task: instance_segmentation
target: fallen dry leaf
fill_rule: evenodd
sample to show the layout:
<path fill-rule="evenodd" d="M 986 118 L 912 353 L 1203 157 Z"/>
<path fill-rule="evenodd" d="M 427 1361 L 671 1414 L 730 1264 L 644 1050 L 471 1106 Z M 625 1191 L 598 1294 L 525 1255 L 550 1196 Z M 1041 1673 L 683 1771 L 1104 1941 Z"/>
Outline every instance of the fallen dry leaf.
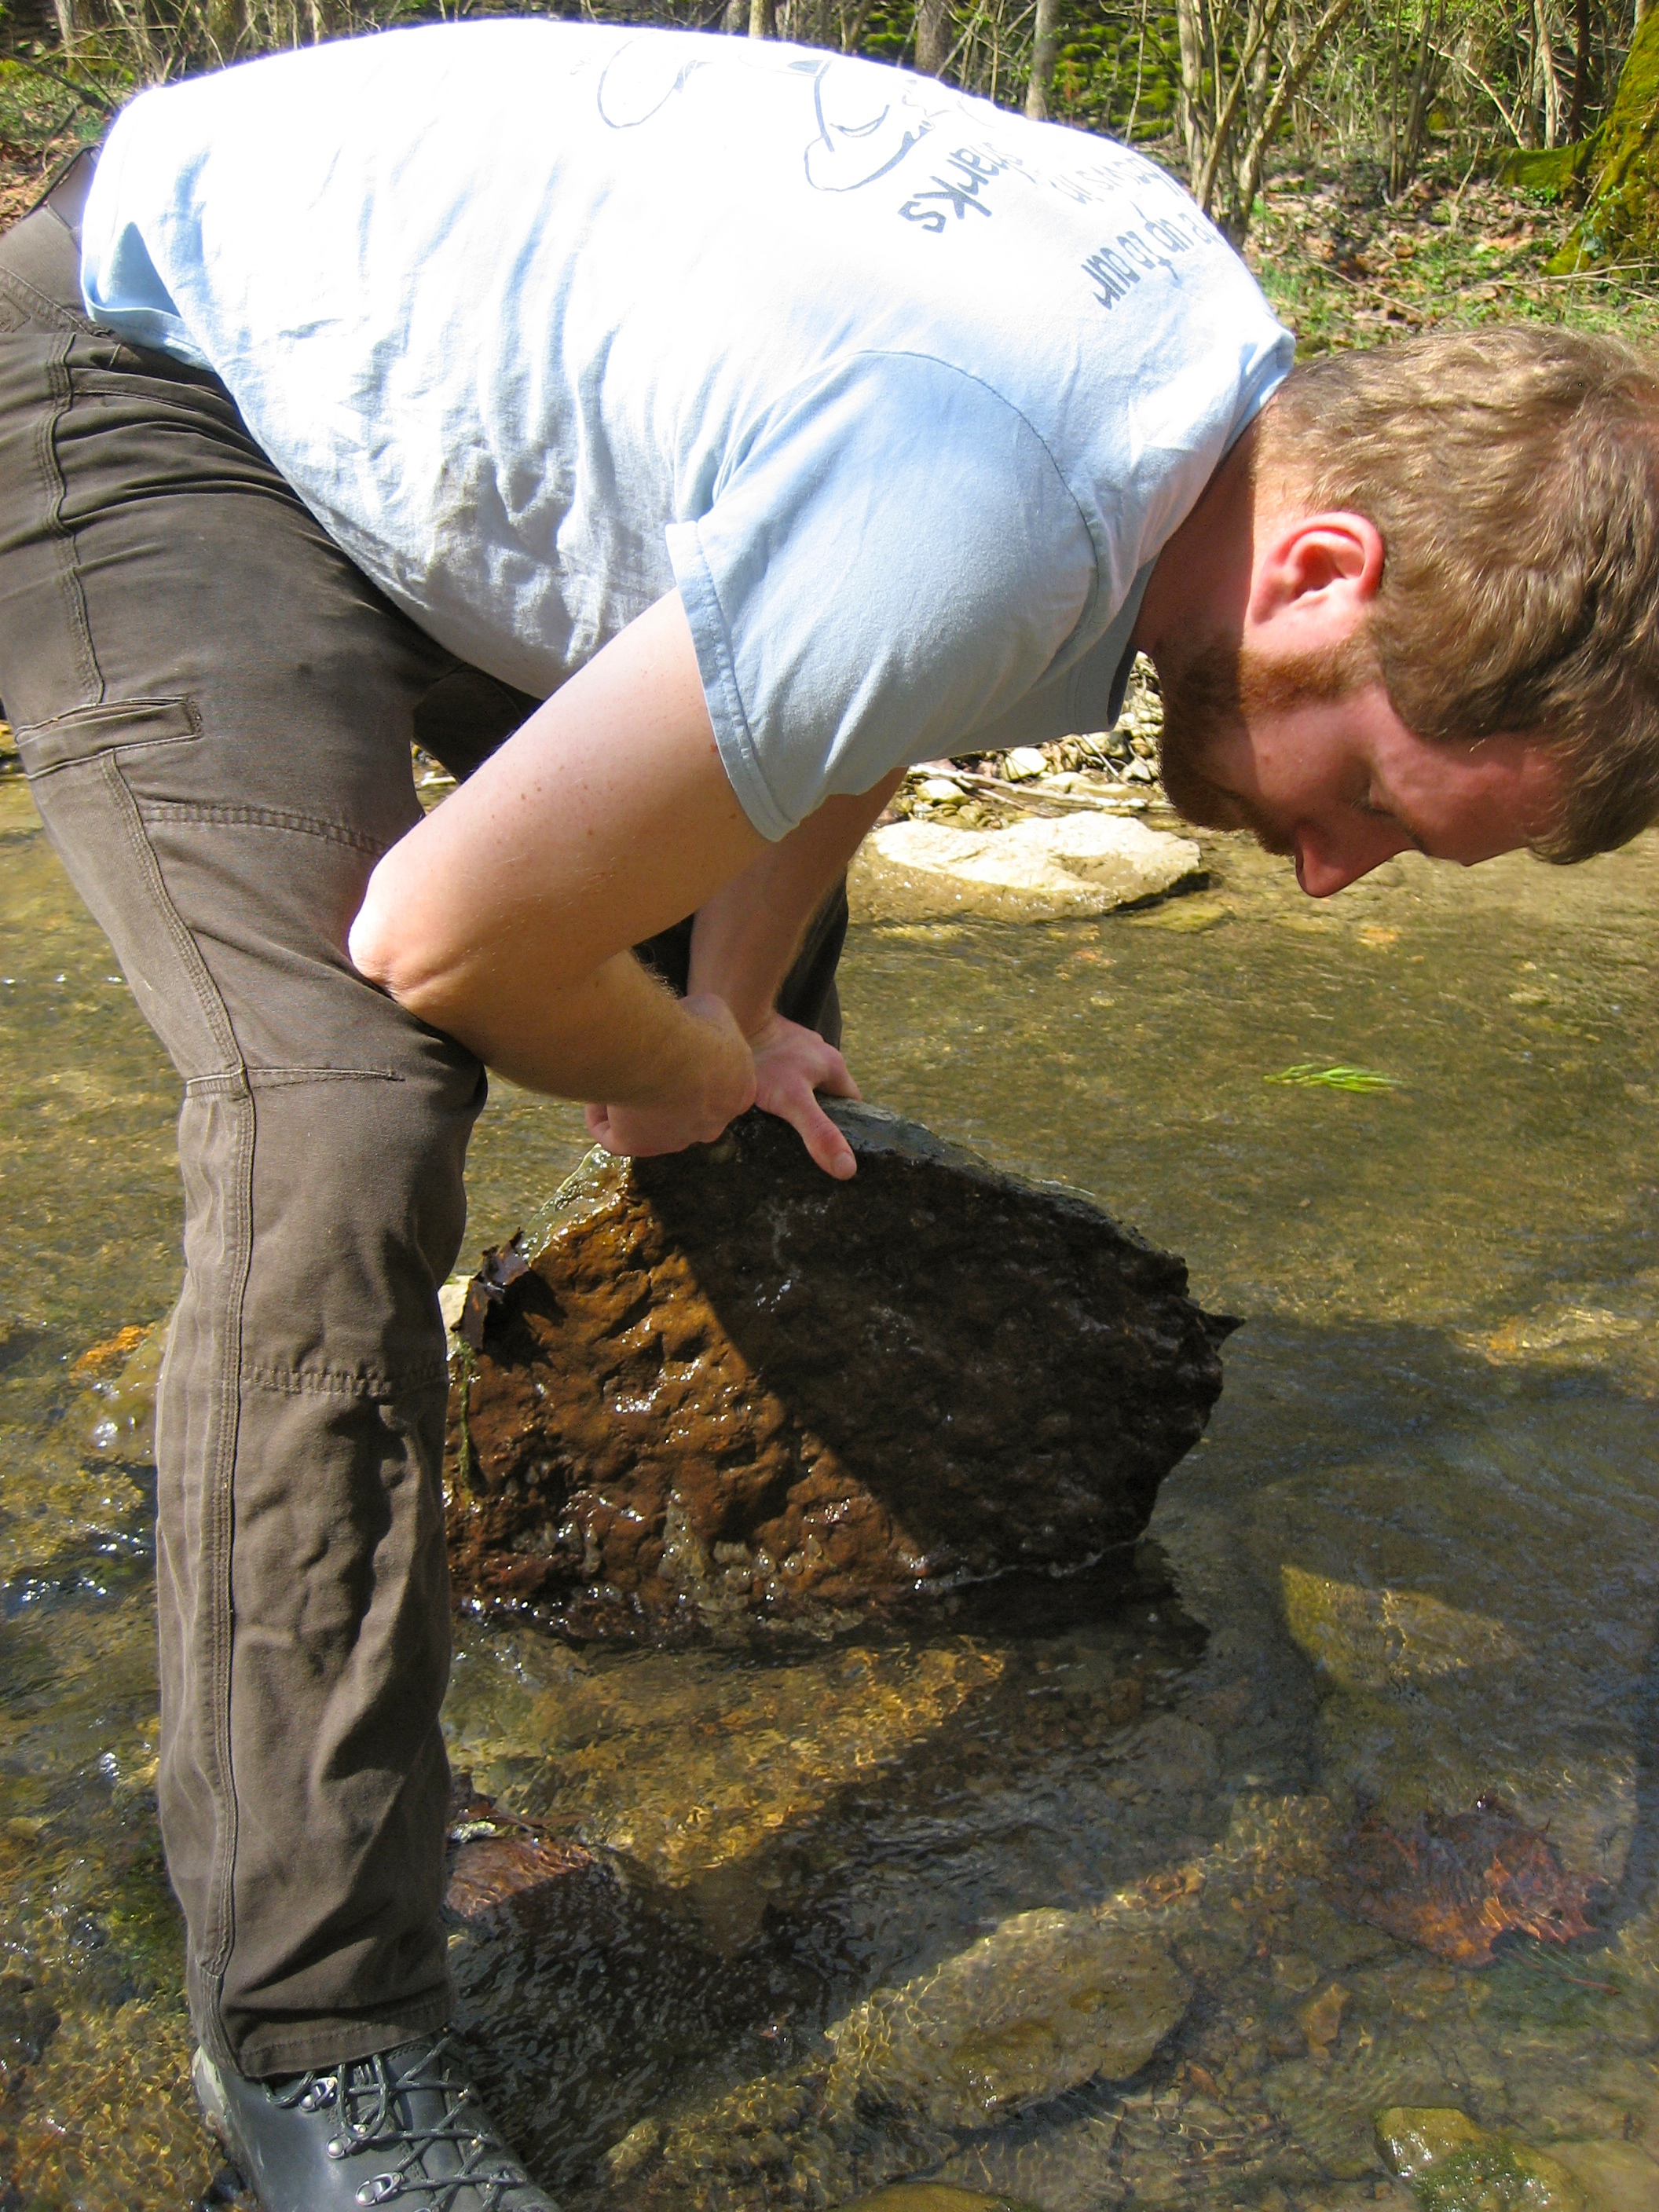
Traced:
<path fill-rule="evenodd" d="M 1502 1799 L 1487 1795 L 1468 1813 L 1427 1813 L 1410 1831 L 1395 1830 L 1373 1812 L 1364 1814 L 1343 1840 L 1332 1887 L 1340 1902 L 1356 1917 L 1456 1964 L 1478 1966 L 1493 1962 L 1493 1943 L 1506 1934 L 1523 1934 L 1542 1942 L 1565 1943 L 1595 1932 L 1584 1910 L 1603 1885 L 1566 1869 L 1544 1832 L 1528 1827 Z"/>
<path fill-rule="evenodd" d="M 1328 2056 L 1340 2033 L 1342 2018 L 1349 2000 L 1349 1991 L 1339 1984 L 1334 1984 L 1300 2008 L 1297 2017 L 1307 2043 L 1310 2057 L 1318 2059 Z"/>

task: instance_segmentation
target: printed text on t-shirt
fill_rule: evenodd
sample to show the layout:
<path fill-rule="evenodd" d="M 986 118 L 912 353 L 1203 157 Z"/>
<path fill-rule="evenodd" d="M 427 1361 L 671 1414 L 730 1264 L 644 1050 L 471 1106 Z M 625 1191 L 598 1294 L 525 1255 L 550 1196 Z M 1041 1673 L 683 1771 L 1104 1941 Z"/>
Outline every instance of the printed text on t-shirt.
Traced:
<path fill-rule="evenodd" d="M 1098 303 L 1110 311 L 1146 274 L 1158 268 L 1172 270 L 1172 257 L 1188 252 L 1194 246 L 1207 242 L 1214 234 L 1201 220 L 1178 213 L 1171 216 L 1142 216 L 1141 225 L 1120 232 L 1113 243 L 1103 245 L 1085 259 L 1081 267 L 1092 282 Z"/>

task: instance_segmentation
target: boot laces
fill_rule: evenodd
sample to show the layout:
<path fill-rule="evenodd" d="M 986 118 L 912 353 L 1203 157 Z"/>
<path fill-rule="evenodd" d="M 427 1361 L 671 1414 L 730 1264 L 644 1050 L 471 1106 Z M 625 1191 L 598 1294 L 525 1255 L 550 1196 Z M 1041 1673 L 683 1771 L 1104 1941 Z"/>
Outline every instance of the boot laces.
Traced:
<path fill-rule="evenodd" d="M 407 2199 L 411 2212 L 511 2212 L 507 2192 L 532 2187 L 523 2168 L 491 2130 L 471 2086 L 457 2063 L 453 2039 L 446 2033 L 392 2073 L 383 2053 L 301 2077 L 272 2096 L 283 2107 L 313 2112 L 337 2106 L 340 2129 L 326 2147 L 333 2160 L 383 2148 L 394 2162 L 362 2184 L 355 2196 L 365 2209 Z M 415 2122 L 413 2099 L 422 2093 L 439 2094 L 441 2117 L 429 2124 Z M 453 2172 L 435 2174 L 428 2171 L 428 2153 L 446 2146 L 454 2158 Z"/>

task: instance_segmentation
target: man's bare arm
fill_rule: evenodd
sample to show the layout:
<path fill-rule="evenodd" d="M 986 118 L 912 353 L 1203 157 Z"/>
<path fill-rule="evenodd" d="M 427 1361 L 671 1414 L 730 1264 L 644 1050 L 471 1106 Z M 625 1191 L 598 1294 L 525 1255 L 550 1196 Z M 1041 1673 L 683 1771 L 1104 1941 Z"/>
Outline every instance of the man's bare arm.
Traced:
<path fill-rule="evenodd" d="M 626 950 L 696 909 L 768 849 L 741 810 L 719 759 L 681 602 L 672 593 L 638 620 L 556 693 L 453 794 L 382 858 L 349 937 L 353 961 L 418 1018 L 451 1033 L 513 1080 L 557 1095 L 683 1110 L 689 1124 L 681 1143 L 714 1133 L 753 1098 L 753 1063 L 738 1027 L 718 999 L 678 1000 L 648 978 Z"/>
<path fill-rule="evenodd" d="M 838 1052 L 775 1014 L 772 1003 L 805 927 L 900 777 L 855 799 L 833 799 L 779 844 L 769 845 L 748 824 L 719 760 L 681 603 L 670 594 L 559 691 L 464 786 L 387 854 L 376 870 L 349 941 L 357 966 L 419 1017 L 466 1042 L 490 1066 L 532 1088 L 606 1103 L 588 1109 L 593 1133 L 618 1151 L 666 1151 L 714 1134 L 756 1099 L 799 1128 L 812 1156 L 833 1174 L 851 1173 L 852 1154 L 811 1097 L 816 1087 L 858 1095 Z M 689 997 L 678 1002 L 646 975 L 624 948 L 696 910 Z"/>
<path fill-rule="evenodd" d="M 793 1125 L 816 1164 L 837 1178 L 849 1177 L 856 1168 L 851 1147 L 817 1101 L 816 1092 L 854 1098 L 860 1095 L 838 1049 L 775 1012 L 775 999 L 808 925 L 903 776 L 899 769 L 863 795 L 831 798 L 787 838 L 763 854 L 698 912 L 693 932 L 689 988 L 724 999 L 748 1037 L 755 1062 L 757 1104 Z"/>
<path fill-rule="evenodd" d="M 903 778 L 901 768 L 864 794 L 830 798 L 786 838 L 769 847 L 697 910 L 693 933 L 689 986 L 692 992 L 710 991 L 724 999 L 746 1034 L 755 1033 L 771 1013 L 780 988 L 811 921 L 847 868 L 860 844 Z"/>
<path fill-rule="evenodd" d="M 729 1007 L 751 1047 L 756 1079 L 755 1103 L 794 1126 L 816 1164 L 842 1180 L 855 1172 L 852 1149 L 817 1103 L 816 1091 L 856 1098 L 860 1094 L 839 1051 L 818 1036 L 777 1014 L 774 1003 L 807 927 L 903 774 L 900 769 L 866 795 L 831 799 L 781 841 L 766 847 L 754 860 L 701 906 L 693 924 L 688 1003 L 717 1000 Z M 665 1149 L 664 1110 L 613 1099 L 587 1108 L 589 1132 L 611 1149 L 627 1153 Z"/>

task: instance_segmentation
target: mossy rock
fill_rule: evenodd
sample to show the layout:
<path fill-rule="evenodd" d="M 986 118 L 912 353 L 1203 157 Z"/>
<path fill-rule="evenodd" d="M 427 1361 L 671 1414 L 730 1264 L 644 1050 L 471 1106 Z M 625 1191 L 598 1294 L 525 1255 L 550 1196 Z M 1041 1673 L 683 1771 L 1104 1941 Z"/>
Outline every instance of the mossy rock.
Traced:
<path fill-rule="evenodd" d="M 1570 146 L 1547 149 L 1519 149 L 1509 155 L 1500 165 L 1499 174 L 1503 181 L 1536 196 L 1553 201 L 1577 199 L 1586 175 L 1592 166 L 1598 141 L 1593 138 Z"/>
<path fill-rule="evenodd" d="M 1587 2212 L 1583 2194 L 1565 2168 L 1546 2154 L 1479 2126 L 1457 2108 L 1394 2108 L 1378 2113 L 1375 2124 L 1378 2147 L 1390 2169 L 1413 2183 L 1424 2212 Z"/>
<path fill-rule="evenodd" d="M 1621 73 L 1613 108 L 1605 123 L 1583 149 L 1583 177 L 1588 194 L 1583 213 L 1548 267 L 1552 273 L 1566 274 L 1599 266 L 1659 259 L 1659 11 L 1653 12 L 1640 25 Z"/>

